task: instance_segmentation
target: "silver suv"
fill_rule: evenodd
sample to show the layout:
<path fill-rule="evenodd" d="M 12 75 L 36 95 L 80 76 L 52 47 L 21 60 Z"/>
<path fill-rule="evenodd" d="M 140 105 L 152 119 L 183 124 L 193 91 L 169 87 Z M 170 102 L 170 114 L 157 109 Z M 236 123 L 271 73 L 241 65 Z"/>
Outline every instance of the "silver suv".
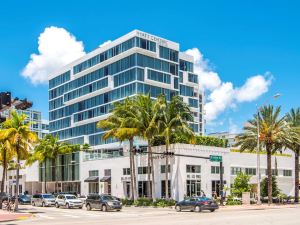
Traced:
<path fill-rule="evenodd" d="M 31 204 L 34 206 L 43 206 L 41 207 L 50 206 L 54 206 L 55 204 L 55 197 L 51 194 L 36 194 L 32 196 L 31 200 Z"/>
<path fill-rule="evenodd" d="M 68 194 L 64 194 L 62 195 L 58 195 L 55 201 L 55 204 L 56 208 L 60 208 L 58 207 L 63 206 L 67 208 L 80 208 L 80 210 L 83 206 L 83 202 L 74 195 Z"/>

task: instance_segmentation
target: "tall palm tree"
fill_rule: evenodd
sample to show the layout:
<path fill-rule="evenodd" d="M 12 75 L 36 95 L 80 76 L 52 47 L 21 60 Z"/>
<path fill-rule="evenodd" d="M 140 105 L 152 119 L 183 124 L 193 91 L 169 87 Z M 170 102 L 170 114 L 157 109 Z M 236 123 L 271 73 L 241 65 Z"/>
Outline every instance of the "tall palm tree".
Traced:
<path fill-rule="evenodd" d="M 70 153 L 81 150 L 81 147 L 78 145 L 73 145 L 66 142 L 63 142 L 59 141 L 59 137 L 48 134 L 41 140 L 40 144 L 36 146 L 32 155 L 27 162 L 29 165 L 36 161 L 38 161 L 43 164 L 44 164 L 44 180 L 45 192 L 47 192 L 46 183 L 47 185 L 46 169 L 47 161 L 52 160 L 55 167 L 55 192 L 59 191 L 58 190 L 58 172 L 60 171 L 57 164 L 59 155 L 69 154 Z M 85 144 L 83 148 L 87 148 Z"/>
<path fill-rule="evenodd" d="M 5 192 L 4 191 L 4 186 L 5 182 L 6 174 L 9 164 L 9 163 L 13 158 L 13 152 L 11 148 L 11 146 L 8 140 L 3 140 L 1 141 L 0 142 L 0 165 L 2 165 L 3 171 L 1 185 L 1 193 Z M 1 204 L 0 206 L 1 208 Z"/>
<path fill-rule="evenodd" d="M 7 175 L 7 171 L 11 160 L 12 160 L 14 155 L 13 156 L 13 151 L 11 151 L 11 147 L 9 142 L 6 140 L 2 140 L 4 141 L 0 141 L 0 165 L 1 165 L 3 170 L 2 172 L 1 189 L 1 193 L 4 193 L 4 188 Z M 0 209 L 2 209 L 2 204 L 0 204 Z"/>
<path fill-rule="evenodd" d="M 156 113 L 155 102 L 151 99 L 150 95 L 144 95 L 140 94 L 135 98 L 133 98 L 131 102 L 133 105 L 133 109 L 135 109 L 135 113 L 131 116 L 126 118 L 126 124 L 131 127 L 138 129 L 138 136 L 143 139 L 147 141 L 148 145 L 148 155 L 147 159 L 148 163 L 148 179 L 147 188 L 151 199 L 151 196 L 154 202 L 156 198 L 155 194 L 155 176 L 153 163 L 152 150 L 152 143 L 155 136 L 158 130 L 156 124 Z M 153 192 L 151 194 L 150 189 Z M 151 188 L 152 185 L 152 189 Z"/>
<path fill-rule="evenodd" d="M 135 110 L 132 103 L 132 99 L 127 98 L 124 102 L 119 102 L 115 103 L 112 111 L 108 118 L 104 120 L 98 122 L 97 127 L 107 130 L 103 137 L 104 141 L 109 138 L 114 138 L 123 141 L 128 140 L 130 145 L 129 150 L 130 167 L 131 183 L 131 199 L 134 200 L 137 198 L 136 187 L 136 180 L 135 163 L 133 149 L 133 145 L 134 137 L 138 136 L 139 132 L 137 128 L 134 128 L 128 125 L 128 118 L 134 117 Z"/>
<path fill-rule="evenodd" d="M 180 133 L 180 135 L 185 136 L 190 140 L 194 139 L 194 133 L 189 126 L 188 121 L 193 121 L 193 117 L 190 109 L 187 104 L 183 102 L 179 96 L 174 96 L 169 103 L 167 101 L 165 95 L 160 95 L 157 99 L 155 106 L 157 111 L 156 120 L 159 132 L 159 135 L 163 136 L 165 140 L 166 152 L 168 153 L 171 141 L 172 136 L 176 133 Z M 169 158 L 168 154 L 166 154 L 165 161 L 166 159 L 165 182 L 165 188 L 166 198 L 169 198 L 168 172 Z"/>
<path fill-rule="evenodd" d="M 271 204 L 272 202 L 272 169 L 271 160 L 272 154 L 277 151 L 281 151 L 290 141 L 290 137 L 289 132 L 290 131 L 288 123 L 285 121 L 285 117 L 281 117 L 280 114 L 281 108 L 279 107 L 274 108 L 271 104 L 267 106 L 264 106 L 259 109 L 259 116 L 255 114 L 253 119 L 248 120 L 248 123 L 244 127 L 244 132 L 237 136 L 237 141 L 236 146 L 240 146 L 240 151 L 248 150 L 253 151 L 257 149 L 257 137 L 259 136 L 260 143 L 262 147 L 266 150 L 267 154 L 267 166 L 268 188 L 268 203 Z M 259 129 L 260 133 L 257 136 L 257 131 L 258 121 L 259 123 Z"/>
<path fill-rule="evenodd" d="M 16 181 L 16 187 L 15 210 L 18 211 L 18 204 L 19 184 L 19 180 L 20 160 L 25 159 L 29 156 L 29 150 L 34 147 L 32 145 L 38 142 L 38 138 L 35 132 L 30 131 L 29 124 L 25 122 L 27 117 L 24 113 L 19 115 L 16 111 L 13 111 L 10 118 L 6 120 L 3 124 L 4 130 L 0 130 L 0 140 L 8 140 L 12 148 L 16 155 L 17 160 Z"/>
<path fill-rule="evenodd" d="M 287 122 L 290 124 L 292 131 L 292 132 L 296 133 L 295 139 L 293 140 L 289 146 L 290 149 L 294 151 L 295 163 L 295 202 L 298 203 L 299 201 L 299 164 L 300 144 L 300 108 L 296 108 L 298 109 L 291 109 L 289 113 L 287 113 L 286 118 Z"/>

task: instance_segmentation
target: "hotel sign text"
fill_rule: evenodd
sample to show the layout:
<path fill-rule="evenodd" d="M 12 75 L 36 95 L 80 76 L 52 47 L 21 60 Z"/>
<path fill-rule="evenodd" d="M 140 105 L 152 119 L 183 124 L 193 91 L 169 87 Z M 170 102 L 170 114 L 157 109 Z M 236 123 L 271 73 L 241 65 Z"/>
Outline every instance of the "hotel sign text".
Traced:
<path fill-rule="evenodd" d="M 168 47 L 166 46 L 168 46 L 168 42 L 165 40 L 155 36 L 142 32 L 137 32 L 137 36 L 142 37 L 140 38 L 144 38 L 157 43 L 162 46 Z"/>

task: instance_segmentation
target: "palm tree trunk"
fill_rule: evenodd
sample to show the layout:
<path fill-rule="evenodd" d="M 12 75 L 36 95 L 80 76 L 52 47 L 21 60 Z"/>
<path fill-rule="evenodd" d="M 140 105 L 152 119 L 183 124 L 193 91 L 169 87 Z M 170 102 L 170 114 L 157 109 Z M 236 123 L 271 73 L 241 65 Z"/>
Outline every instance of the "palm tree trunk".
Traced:
<path fill-rule="evenodd" d="M 169 159 L 168 154 L 166 154 L 165 159 L 166 164 L 165 167 L 166 168 L 165 171 L 165 198 L 168 199 L 169 199 L 169 192 L 168 188 L 169 190 L 168 179 L 168 169 Z M 166 153 L 168 153 L 168 145 L 166 142 Z"/>
<path fill-rule="evenodd" d="M 45 192 L 43 193 L 47 193 L 47 183 L 46 170 L 46 160 L 45 158 L 44 167 L 44 190 Z"/>
<path fill-rule="evenodd" d="M 136 184 L 136 179 L 135 164 L 134 154 L 132 154 L 132 172 L 131 170 L 132 174 L 131 172 L 132 182 L 133 180 L 132 185 L 133 189 L 132 192 L 134 201 L 136 198 L 137 200 Z M 133 152 L 133 139 L 131 139 L 129 140 L 130 146 L 130 151 Z"/>
<path fill-rule="evenodd" d="M 295 203 L 298 203 L 299 201 L 299 150 L 298 148 L 295 152 Z"/>
<path fill-rule="evenodd" d="M 134 186 L 133 171 L 133 153 L 130 148 L 129 152 L 130 168 L 130 186 L 131 190 L 130 191 L 130 196 L 131 200 L 135 201 L 133 200 L 135 200 L 134 197 Z"/>
<path fill-rule="evenodd" d="M 17 155 L 17 163 L 16 178 L 16 186 L 15 201 L 15 209 L 13 210 L 18 211 L 18 201 L 19 185 L 19 179 L 20 163 L 20 152 L 19 145 L 18 142 L 16 147 Z"/>
<path fill-rule="evenodd" d="M 7 168 L 6 155 L 6 150 L 4 147 L 3 156 L 3 171 L 1 185 L 1 193 L 5 192 L 4 191 L 5 177 Z M 2 209 L 2 203 L 0 203 L 0 209 Z"/>
<path fill-rule="evenodd" d="M 56 169 L 55 170 L 55 192 L 58 193 L 58 175 L 59 167 L 55 164 L 57 164 L 57 157 L 54 157 L 54 165 Z"/>
<path fill-rule="evenodd" d="M 152 197 L 154 203 L 156 200 L 155 185 L 155 179 L 154 168 L 154 164 L 152 152 L 152 147 L 150 142 L 148 142 L 149 149 L 150 155 L 150 160 L 152 171 L 151 170 L 152 174 L 151 172 L 152 180 Z"/>
<path fill-rule="evenodd" d="M 148 150 L 147 165 L 148 163 L 147 168 L 148 166 L 147 171 L 147 194 L 150 199 L 152 198 L 152 194 L 150 190 L 151 190 L 151 171 L 152 173 L 154 172 L 150 170 L 152 169 L 153 171 L 153 166 L 151 169 L 151 156 L 150 152 L 151 146 L 149 146 L 149 140 L 148 142 Z"/>
<path fill-rule="evenodd" d="M 267 165 L 268 181 L 268 204 L 272 204 L 272 167 L 271 158 L 272 154 L 271 149 L 267 144 L 266 148 L 267 154 Z"/>
<path fill-rule="evenodd" d="M 5 192 L 4 191 L 5 177 L 7 165 L 5 164 L 7 164 L 6 161 L 6 150 L 4 147 L 3 156 L 3 171 L 1 185 L 1 193 Z M 2 204 L 0 204 L 0 209 L 2 206 Z"/>

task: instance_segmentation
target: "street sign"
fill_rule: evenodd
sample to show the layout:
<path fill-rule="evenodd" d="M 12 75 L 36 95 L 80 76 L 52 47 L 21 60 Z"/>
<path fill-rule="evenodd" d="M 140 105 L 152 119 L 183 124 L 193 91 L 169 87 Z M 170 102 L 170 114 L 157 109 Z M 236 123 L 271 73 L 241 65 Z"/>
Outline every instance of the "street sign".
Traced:
<path fill-rule="evenodd" d="M 216 155 L 210 155 L 209 159 L 210 159 L 211 162 L 222 162 L 222 156 Z"/>

